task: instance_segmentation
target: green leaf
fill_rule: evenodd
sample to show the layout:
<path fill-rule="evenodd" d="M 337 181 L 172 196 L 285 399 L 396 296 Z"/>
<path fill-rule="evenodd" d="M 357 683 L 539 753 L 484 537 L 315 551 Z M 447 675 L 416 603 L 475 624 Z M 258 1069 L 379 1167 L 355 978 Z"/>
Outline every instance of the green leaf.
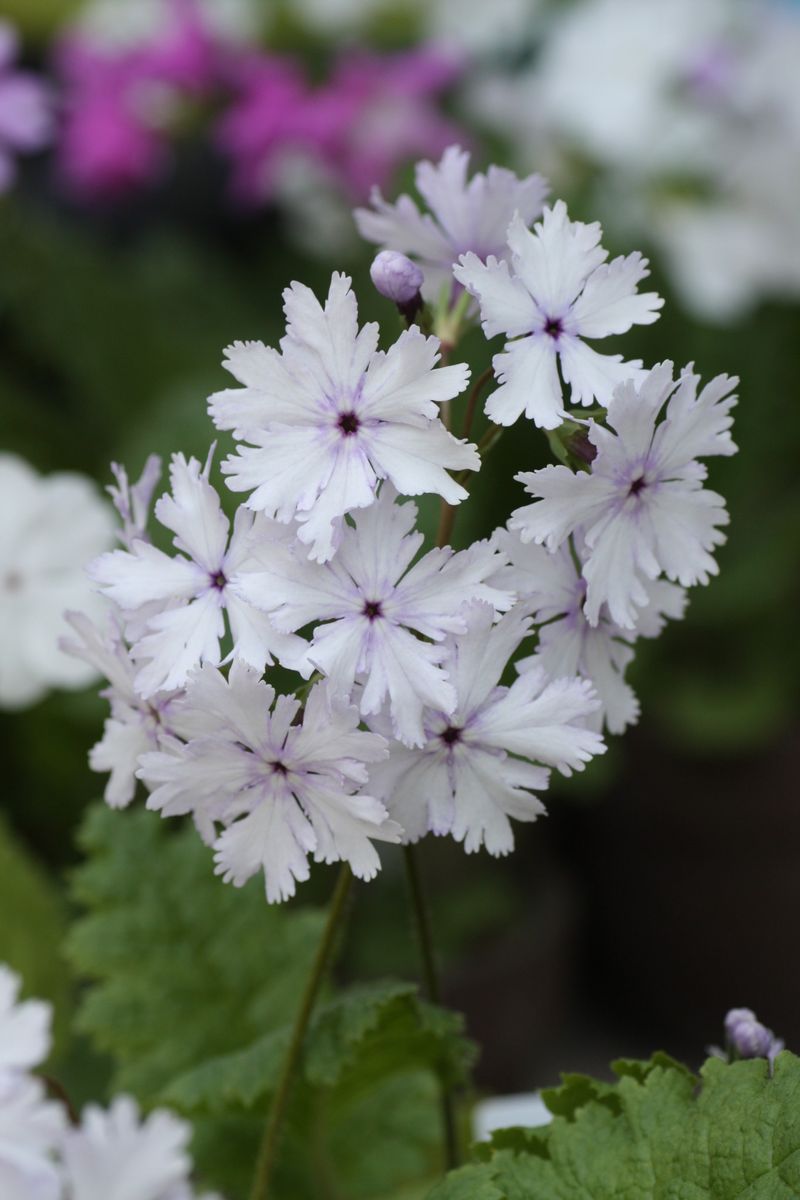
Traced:
<path fill-rule="evenodd" d="M 729 1064 L 713 1057 L 704 1064 L 699 1083 L 689 1070 L 662 1054 L 645 1063 L 622 1061 L 614 1065 L 619 1081 L 611 1086 L 571 1075 L 548 1096 L 548 1104 L 564 1110 L 529 1150 L 516 1134 L 506 1141 L 496 1135 L 489 1149 L 481 1148 L 483 1162 L 454 1173 L 430 1192 L 430 1200 L 455 1200 L 486 1195 L 499 1200 L 618 1200 L 623 1197 L 639 1200 L 794 1200 L 800 1192 L 800 1059 L 785 1051 L 776 1061 L 773 1076 L 763 1058 Z"/>
<path fill-rule="evenodd" d="M 89 813 L 79 840 L 90 859 L 74 874 L 73 893 L 87 911 L 74 925 L 66 946 L 76 971 L 94 981 L 79 1009 L 77 1026 L 116 1061 L 115 1088 L 134 1092 L 145 1102 L 153 1102 L 177 1075 L 215 1055 L 235 1052 L 269 1030 L 280 1029 L 293 1014 L 321 933 L 323 915 L 314 911 L 268 907 L 259 881 L 239 890 L 226 886 L 214 875 L 210 853 L 189 825 L 177 831 L 144 809 L 118 814 L 100 806 Z"/>
<path fill-rule="evenodd" d="M 65 928 L 65 913 L 61 898 L 43 871 L 11 833 L 4 821 L 0 818 L 0 911 L 6 916 L 0 923 L 0 963 L 6 963 L 22 977 L 25 995 L 48 999 L 54 1006 L 55 1030 L 59 1044 L 62 1026 L 68 1015 L 70 992 L 69 974 L 61 952 Z"/>
<path fill-rule="evenodd" d="M 462 1017 L 421 1001 L 413 984 L 384 982 L 353 987 L 319 1008 L 309 1031 L 304 1058 L 303 1075 L 309 1087 L 342 1087 L 344 1093 L 357 1094 L 396 1072 L 428 1066 L 442 1081 L 462 1083 L 475 1054 L 472 1045 L 462 1036 Z M 241 1051 L 215 1057 L 175 1079 L 160 1098 L 187 1111 L 202 1109 L 215 1112 L 237 1103 L 249 1107 L 273 1090 L 290 1034 L 288 1024 L 258 1039 Z"/>

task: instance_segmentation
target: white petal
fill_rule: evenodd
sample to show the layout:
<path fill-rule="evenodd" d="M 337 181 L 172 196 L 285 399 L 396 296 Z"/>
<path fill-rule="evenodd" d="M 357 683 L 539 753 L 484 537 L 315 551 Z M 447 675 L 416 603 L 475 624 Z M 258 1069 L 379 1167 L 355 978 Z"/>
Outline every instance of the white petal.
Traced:
<path fill-rule="evenodd" d="M 501 384 L 487 399 L 485 410 L 489 419 L 500 425 L 512 425 L 523 413 L 539 427 L 548 429 L 557 427 L 564 418 L 562 389 L 557 370 L 554 340 L 545 334 L 537 334 L 507 344 L 504 352 L 495 356 L 493 362 L 495 373 Z"/>
<path fill-rule="evenodd" d="M 625 257 L 621 256 L 596 268 L 589 277 L 581 294 L 572 307 L 568 322 L 570 331 L 591 338 L 627 332 L 633 324 L 650 324 L 657 320 L 664 301 L 655 292 L 640 294 L 636 291 L 639 282 L 649 275 L 648 262 L 637 251 Z"/>

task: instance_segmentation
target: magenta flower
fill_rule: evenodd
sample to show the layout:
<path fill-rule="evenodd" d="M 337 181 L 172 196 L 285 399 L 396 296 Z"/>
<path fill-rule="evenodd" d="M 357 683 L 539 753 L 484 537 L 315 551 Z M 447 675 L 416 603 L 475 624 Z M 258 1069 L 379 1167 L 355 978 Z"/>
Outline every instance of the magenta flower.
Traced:
<path fill-rule="evenodd" d="M 0 20 L 0 191 L 4 191 L 12 184 L 16 174 L 16 155 L 39 151 L 49 142 L 52 132 L 52 110 L 50 94 L 46 85 L 33 73 L 15 69 L 14 65 L 18 51 L 18 38 L 12 24 Z"/>

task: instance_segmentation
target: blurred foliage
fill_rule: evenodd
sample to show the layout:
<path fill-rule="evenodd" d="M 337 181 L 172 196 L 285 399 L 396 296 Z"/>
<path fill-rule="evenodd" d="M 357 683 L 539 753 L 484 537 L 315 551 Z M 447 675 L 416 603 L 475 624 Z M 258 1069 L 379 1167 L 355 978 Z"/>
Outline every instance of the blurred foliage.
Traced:
<path fill-rule="evenodd" d="M 240 890 L 223 885 L 210 870 L 210 853 L 188 825 L 178 831 L 144 810 L 119 815 L 100 806 L 89 813 L 80 838 L 87 860 L 74 874 L 73 895 L 85 910 L 67 940 L 69 957 L 81 975 L 94 981 L 82 999 L 76 1026 L 115 1062 L 112 1089 L 131 1091 L 147 1104 L 166 1103 L 190 1115 L 197 1128 L 196 1156 L 200 1169 L 233 1200 L 244 1191 L 270 1093 L 274 1088 L 290 1034 L 290 1025 L 325 918 L 314 909 L 266 906 L 260 880 Z M 462 1018 L 420 1001 L 414 984 L 379 982 L 335 990 L 317 1011 L 308 1038 L 300 1084 L 294 1097 L 280 1195 L 317 1197 L 320 1176 L 336 1180 L 336 1193 L 355 1198 L 387 1195 L 395 1185 L 433 1178 L 439 1166 L 437 1079 L 463 1085 L 475 1051 L 462 1034 Z M 365 1171 L 359 1154 L 366 1137 L 371 1148 L 371 1168 Z"/>
<path fill-rule="evenodd" d="M 52 882 L 11 833 L 0 815 L 0 912 L 4 913 L 0 927 L 0 962 L 8 965 L 22 977 L 24 994 L 50 1001 L 54 1005 L 56 1048 L 56 1057 L 62 1049 L 68 1025 L 71 995 L 70 975 L 62 953 L 62 944 L 66 926 L 66 913 L 62 898 Z"/>

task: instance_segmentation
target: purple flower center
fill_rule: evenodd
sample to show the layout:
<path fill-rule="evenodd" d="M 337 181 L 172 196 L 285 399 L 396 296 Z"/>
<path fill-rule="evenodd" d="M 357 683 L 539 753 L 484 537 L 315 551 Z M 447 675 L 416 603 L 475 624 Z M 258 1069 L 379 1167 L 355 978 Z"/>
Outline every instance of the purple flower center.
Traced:
<path fill-rule="evenodd" d="M 338 427 L 344 436 L 350 436 L 356 433 L 361 425 L 358 417 L 353 411 L 341 413 L 338 420 Z"/>
<path fill-rule="evenodd" d="M 366 616 L 368 620 L 372 621 L 383 616 L 381 605 L 379 601 L 365 601 L 362 612 L 364 616 Z"/>
<path fill-rule="evenodd" d="M 451 746 L 461 741 L 462 731 L 461 727 L 449 726 L 439 735 L 441 739 L 446 745 Z"/>
<path fill-rule="evenodd" d="M 544 333 L 555 340 L 563 333 L 563 326 L 561 318 L 548 318 L 544 327 Z"/>
<path fill-rule="evenodd" d="M 223 572 L 220 570 L 210 576 L 211 586 L 219 591 L 223 590 L 228 582 Z"/>
<path fill-rule="evenodd" d="M 646 480 L 642 475 L 632 480 L 629 487 L 629 495 L 634 496 L 638 496 L 646 486 Z"/>
<path fill-rule="evenodd" d="M 287 768 L 281 761 L 276 761 L 270 764 L 274 774 L 278 774 L 285 777 L 288 773 Z"/>

